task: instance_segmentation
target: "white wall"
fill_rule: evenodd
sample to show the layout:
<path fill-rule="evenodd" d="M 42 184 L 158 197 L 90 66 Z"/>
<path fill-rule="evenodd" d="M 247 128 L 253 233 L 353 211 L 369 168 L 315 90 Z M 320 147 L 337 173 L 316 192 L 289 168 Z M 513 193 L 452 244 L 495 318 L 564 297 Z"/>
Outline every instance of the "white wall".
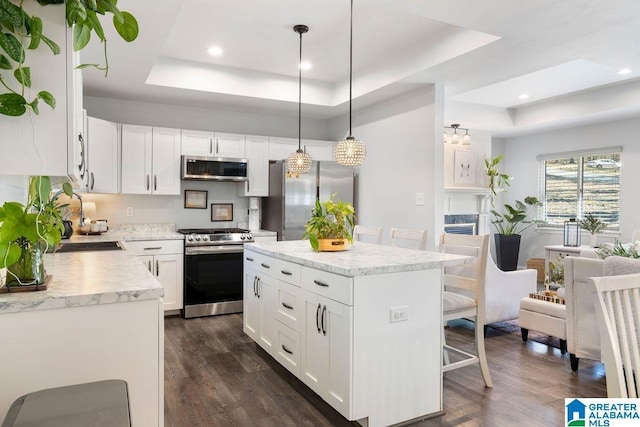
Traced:
<path fill-rule="evenodd" d="M 26 202 L 28 189 L 28 176 L 4 176 L 0 175 L 0 205 L 8 201 L 16 201 L 24 204 Z"/>
<path fill-rule="evenodd" d="M 367 159 L 359 169 L 356 213 L 359 224 L 384 227 L 383 244 L 390 244 L 389 234 L 391 227 L 429 229 L 429 247 L 433 249 L 443 222 L 442 211 L 442 179 L 443 173 L 442 120 L 436 104 L 441 101 L 438 96 L 440 88 L 431 86 L 426 89 L 393 99 L 366 109 L 356 111 L 353 115 L 353 136 L 365 142 L 367 149 Z M 335 139 L 343 138 L 348 132 L 348 117 L 341 117 L 330 124 Z M 415 206 L 416 193 L 425 193 L 425 206 Z M 433 144 L 438 134 L 438 144 Z"/>
<path fill-rule="evenodd" d="M 513 176 L 511 186 L 504 196 L 505 202 L 512 202 L 530 195 L 538 195 L 538 164 L 535 157 L 539 154 L 557 153 L 567 151 L 621 145 L 623 149 L 621 156 L 621 181 L 622 185 L 621 200 L 620 231 L 619 235 L 611 235 L 602 240 L 613 241 L 617 236 L 622 241 L 630 241 L 633 229 L 640 228 L 640 219 L 637 214 L 640 210 L 640 198 L 636 197 L 636 186 L 640 179 L 640 145 L 634 136 L 640 126 L 640 119 L 629 119 L 553 131 L 506 139 L 504 145 L 505 157 L 503 171 Z M 562 233 L 548 233 L 529 229 L 522 237 L 519 265 L 524 265 L 529 257 L 544 257 L 544 245 L 562 244 L 563 239 Z M 583 233 L 583 242 L 588 243 L 587 236 Z"/>

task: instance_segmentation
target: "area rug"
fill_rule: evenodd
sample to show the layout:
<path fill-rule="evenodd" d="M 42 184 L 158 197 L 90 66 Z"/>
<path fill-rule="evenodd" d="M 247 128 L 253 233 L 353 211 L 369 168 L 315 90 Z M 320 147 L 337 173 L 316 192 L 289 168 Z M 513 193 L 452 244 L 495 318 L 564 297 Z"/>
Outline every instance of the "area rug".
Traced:
<path fill-rule="evenodd" d="M 505 333 L 514 334 L 521 338 L 521 330 L 518 323 L 518 319 L 508 321 L 495 323 L 487 325 L 490 328 Z M 559 339 L 530 329 L 528 335 L 528 340 L 538 342 L 552 347 L 559 348 Z M 489 330 L 487 335 L 490 336 Z"/>

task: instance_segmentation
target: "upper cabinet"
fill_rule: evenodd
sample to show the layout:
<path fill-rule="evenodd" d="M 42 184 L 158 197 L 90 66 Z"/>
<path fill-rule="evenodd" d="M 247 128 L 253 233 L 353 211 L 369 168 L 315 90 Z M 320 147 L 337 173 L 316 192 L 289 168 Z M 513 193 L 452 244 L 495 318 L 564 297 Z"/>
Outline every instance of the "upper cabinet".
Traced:
<path fill-rule="evenodd" d="M 86 191 L 96 193 L 118 193 L 119 163 L 119 124 L 91 117 L 87 117 L 86 150 L 88 155 L 87 162 L 87 171 L 85 179 L 86 187 Z"/>
<path fill-rule="evenodd" d="M 246 135 L 246 157 L 248 160 L 248 174 L 249 180 L 239 184 L 240 188 L 239 195 L 242 196 L 258 196 L 256 197 L 268 196 L 269 170 L 269 162 L 268 158 L 269 144 L 269 137 Z"/>
<path fill-rule="evenodd" d="M 183 130 L 181 138 L 181 154 L 185 155 L 234 158 L 244 158 L 246 153 L 245 150 L 245 136 L 241 135 L 225 133 L 218 133 L 194 130 Z"/>
<path fill-rule="evenodd" d="M 122 155 L 121 172 L 122 194 L 168 194 L 175 195 L 180 194 L 180 138 L 181 134 L 179 129 L 160 128 L 132 125 L 122 125 Z"/>
<path fill-rule="evenodd" d="M 303 139 L 301 142 L 301 148 L 306 151 L 314 161 L 333 161 L 333 141 Z M 298 140 L 293 138 L 269 137 L 269 160 L 283 160 L 298 149 Z"/>
<path fill-rule="evenodd" d="M 43 102 L 39 103 L 39 115 L 27 113 L 19 117 L 11 117 L 0 115 L 0 157 L 3 161 L 0 174 L 13 175 L 29 175 L 70 176 L 78 187 L 83 166 L 82 157 L 84 153 L 81 140 L 82 130 L 82 112 L 81 71 L 74 69 L 74 55 L 71 48 L 72 36 L 71 29 L 66 28 L 65 7 L 42 7 L 36 2 L 24 2 L 23 6 L 31 13 L 40 16 L 45 23 L 45 34 L 60 46 L 61 51 L 59 55 L 55 55 L 42 43 L 38 49 L 27 51 L 25 65 L 30 67 L 32 86 L 28 91 L 31 95 L 43 90 L 48 91 L 56 98 L 56 108 L 53 110 Z"/>

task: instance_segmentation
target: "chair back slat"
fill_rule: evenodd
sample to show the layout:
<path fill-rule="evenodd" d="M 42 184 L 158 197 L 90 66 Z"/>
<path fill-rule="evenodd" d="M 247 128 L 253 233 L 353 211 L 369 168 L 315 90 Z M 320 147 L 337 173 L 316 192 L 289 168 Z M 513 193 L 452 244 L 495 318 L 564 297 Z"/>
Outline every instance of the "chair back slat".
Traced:
<path fill-rule="evenodd" d="M 391 241 L 391 246 L 396 247 L 404 247 L 413 249 L 426 250 L 427 240 L 427 230 L 417 229 L 410 229 L 392 228 L 390 233 Z"/>
<path fill-rule="evenodd" d="M 472 292 L 460 292 L 473 298 L 478 303 L 480 299 L 484 300 L 484 288 L 486 268 L 486 262 L 488 251 L 488 235 L 481 236 L 473 235 L 462 235 L 443 233 L 440 242 L 440 251 L 444 253 L 469 256 L 475 257 L 472 262 L 455 266 L 447 267 L 443 268 L 443 283 L 448 291 L 455 291 L 454 287 Z"/>
<path fill-rule="evenodd" d="M 377 244 L 382 244 L 383 226 L 375 227 L 365 226 L 359 225 L 355 225 L 353 232 L 353 240 L 358 241 L 363 241 L 362 236 L 366 236 L 371 237 L 370 241 L 373 241 Z"/>

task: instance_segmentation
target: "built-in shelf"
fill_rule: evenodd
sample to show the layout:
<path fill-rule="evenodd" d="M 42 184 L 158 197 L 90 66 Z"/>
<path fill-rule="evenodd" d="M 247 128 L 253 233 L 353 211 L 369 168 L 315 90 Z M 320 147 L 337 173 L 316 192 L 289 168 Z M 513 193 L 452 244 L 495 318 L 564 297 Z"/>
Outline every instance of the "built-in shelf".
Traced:
<path fill-rule="evenodd" d="M 445 193 L 459 193 L 479 195 L 488 196 L 492 194 L 490 188 L 478 187 L 445 187 L 444 190 Z"/>

